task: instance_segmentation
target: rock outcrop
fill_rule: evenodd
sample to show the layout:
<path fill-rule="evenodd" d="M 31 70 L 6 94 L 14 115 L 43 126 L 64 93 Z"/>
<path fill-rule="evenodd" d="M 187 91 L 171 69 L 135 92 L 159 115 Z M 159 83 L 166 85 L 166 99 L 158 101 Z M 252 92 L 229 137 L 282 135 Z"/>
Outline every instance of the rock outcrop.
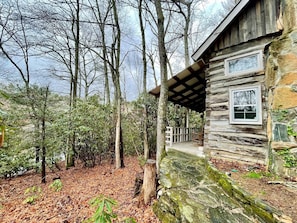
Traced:
<path fill-rule="evenodd" d="M 159 177 L 160 187 L 158 193 L 158 201 L 154 205 L 154 211 L 160 220 L 164 223 L 232 223 L 271 222 L 275 223 L 280 222 L 291 222 L 281 220 L 283 216 L 279 212 L 261 201 L 254 199 L 254 197 L 238 187 L 228 176 L 218 171 L 213 167 L 206 163 L 205 159 L 174 150 L 170 150 L 167 156 L 162 160 L 160 168 L 160 179 Z"/>

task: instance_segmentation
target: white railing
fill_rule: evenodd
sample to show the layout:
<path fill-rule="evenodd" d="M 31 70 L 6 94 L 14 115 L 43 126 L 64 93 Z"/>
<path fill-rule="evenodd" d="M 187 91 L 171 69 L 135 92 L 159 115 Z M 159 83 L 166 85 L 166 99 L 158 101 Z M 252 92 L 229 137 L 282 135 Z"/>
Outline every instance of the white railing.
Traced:
<path fill-rule="evenodd" d="M 166 139 L 166 144 L 170 146 L 172 146 L 173 143 L 178 143 L 190 141 L 192 140 L 192 134 L 198 130 L 195 128 L 189 128 L 171 127 L 167 126 L 166 129 L 165 135 Z"/>

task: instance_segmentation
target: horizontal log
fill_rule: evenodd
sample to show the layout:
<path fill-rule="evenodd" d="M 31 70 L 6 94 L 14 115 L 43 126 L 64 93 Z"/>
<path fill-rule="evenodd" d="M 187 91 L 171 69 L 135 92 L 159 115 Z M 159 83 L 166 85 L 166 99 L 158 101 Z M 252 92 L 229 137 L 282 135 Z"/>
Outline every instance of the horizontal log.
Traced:
<path fill-rule="evenodd" d="M 264 76 L 258 76 L 254 77 L 238 78 L 228 78 L 216 81 L 217 82 L 213 81 L 210 86 L 210 91 L 213 89 L 223 88 L 227 91 L 228 91 L 228 87 L 234 87 L 247 86 L 262 83 L 264 86 Z"/>
<path fill-rule="evenodd" d="M 207 70 L 211 73 L 213 71 L 218 69 L 219 68 L 225 67 L 224 66 L 224 60 L 222 59 L 220 60 L 218 60 L 214 62 L 211 61 L 210 65 L 209 63 L 209 70 Z"/>
<path fill-rule="evenodd" d="M 214 134 L 213 131 L 210 135 L 209 133 L 208 136 L 209 142 L 213 141 L 215 143 L 219 142 L 218 143 L 222 144 L 222 143 L 226 144 L 230 145 L 228 144 L 239 146 L 246 146 L 247 148 L 251 146 L 254 147 L 262 147 L 267 145 L 267 138 L 260 138 L 241 136 L 245 134 L 241 134 L 234 135 L 220 134 Z M 257 135 L 252 135 L 255 136 Z"/>
<path fill-rule="evenodd" d="M 208 120 L 210 121 L 205 124 L 210 127 L 213 133 L 220 132 L 224 132 L 232 134 L 237 134 L 244 133 L 242 134 L 249 133 L 255 135 L 261 135 L 265 137 L 266 137 L 266 128 L 260 125 L 231 125 L 229 124 L 229 120 Z M 214 124 L 209 124 L 207 123 L 211 122 Z"/>
<path fill-rule="evenodd" d="M 261 80 L 265 78 L 265 72 L 263 71 L 255 72 L 246 74 L 236 75 L 225 75 L 224 70 L 219 70 L 215 73 L 211 73 L 209 76 L 209 80 L 211 84 L 218 82 L 220 83 L 220 82 L 236 80 L 242 80 L 246 78 L 256 78 L 258 81 L 261 77 L 263 78 L 259 80 Z M 246 82 L 242 82 L 241 84 L 245 83 Z"/>
<path fill-rule="evenodd" d="M 257 156 L 261 157 L 266 155 L 267 151 L 267 144 L 263 144 L 263 146 L 261 147 L 259 147 L 251 145 L 243 145 L 232 143 L 228 143 L 216 141 L 213 141 L 209 139 L 208 142 L 209 149 L 219 151 L 223 151 L 240 155 Z"/>
<path fill-rule="evenodd" d="M 210 151 L 210 153 L 211 157 L 217 159 L 221 159 L 229 161 L 236 161 L 252 165 L 256 163 L 261 164 L 266 164 L 265 159 L 259 158 L 258 157 L 242 156 L 239 157 L 235 154 L 226 153 L 222 152 L 218 152 Z"/>
<path fill-rule="evenodd" d="M 221 94 L 215 95 L 210 95 L 206 98 L 206 102 L 211 103 L 209 104 L 223 103 L 227 101 L 229 101 L 229 96 L 228 98 L 229 92 L 226 92 Z"/>

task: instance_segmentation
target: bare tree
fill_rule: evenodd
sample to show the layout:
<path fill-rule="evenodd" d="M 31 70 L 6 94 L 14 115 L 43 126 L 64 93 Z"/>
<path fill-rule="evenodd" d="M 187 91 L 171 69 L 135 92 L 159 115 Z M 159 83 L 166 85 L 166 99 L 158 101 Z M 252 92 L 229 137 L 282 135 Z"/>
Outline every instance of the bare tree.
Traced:
<path fill-rule="evenodd" d="M 113 36 L 113 41 L 111 49 L 111 58 L 112 64 L 111 69 L 112 73 L 112 77 L 115 89 L 116 120 L 116 124 L 115 147 L 115 162 L 116 168 L 120 168 L 124 167 L 123 152 L 122 133 L 122 129 L 121 122 L 122 124 L 121 112 L 121 108 L 122 100 L 120 84 L 120 64 L 121 42 L 121 30 L 120 28 L 118 14 L 116 0 L 112 0 L 113 12 L 113 16 L 115 24 L 114 29 Z"/>
<path fill-rule="evenodd" d="M 41 42 L 39 45 L 39 49 L 44 53 L 50 57 L 61 66 L 64 68 L 56 73 L 61 78 L 69 81 L 70 89 L 69 96 L 70 94 L 69 106 L 70 110 L 69 115 L 69 129 L 72 130 L 72 111 L 76 106 L 77 99 L 79 95 L 80 66 L 81 32 L 80 30 L 81 22 L 80 16 L 81 12 L 81 0 L 51 0 L 47 1 L 40 1 L 32 11 L 30 18 L 36 22 L 36 26 L 40 31 L 40 35 Z M 69 140 L 66 167 L 74 166 L 75 162 L 75 157 L 74 159 L 76 145 L 75 132 L 69 136 Z"/>
<path fill-rule="evenodd" d="M 92 49 L 102 60 L 103 61 L 104 85 L 104 100 L 106 104 L 110 104 L 110 91 L 109 82 L 108 69 L 109 65 L 108 58 L 108 47 L 106 37 L 108 35 L 106 31 L 106 27 L 108 26 L 112 26 L 112 24 L 110 20 L 110 17 L 112 13 L 112 1 L 104 1 L 104 2 L 97 0 L 94 1 L 88 0 L 89 6 L 91 8 L 91 12 L 96 22 L 95 26 L 98 26 L 100 31 L 100 36 L 96 35 L 98 39 L 100 37 L 101 41 L 100 48 L 98 52 L 98 46 L 93 46 Z"/>
<path fill-rule="evenodd" d="M 181 14 L 185 21 L 185 23 L 183 29 L 184 33 L 183 31 L 184 52 L 185 60 L 185 65 L 187 68 L 190 64 L 189 44 L 189 33 L 191 18 L 191 10 L 192 2 L 194 1 L 178 0 L 173 0 L 173 1 L 177 8 L 177 13 Z M 186 8 L 186 10 L 184 11 L 182 6 L 183 4 Z"/>
<path fill-rule="evenodd" d="M 101 68 L 100 64 L 97 61 L 98 59 L 99 58 L 87 49 L 81 49 L 80 58 L 81 56 L 80 76 L 79 74 L 80 80 L 80 85 L 79 83 L 80 88 L 79 93 L 80 91 L 80 96 L 79 96 L 81 99 L 82 90 L 84 90 L 84 92 L 83 96 L 86 100 L 91 92 L 90 88 L 95 82 L 99 77 L 97 73 Z"/>
<path fill-rule="evenodd" d="M 24 101 L 29 105 L 30 111 L 29 110 L 31 120 L 34 125 L 34 130 L 36 134 L 37 142 L 35 146 L 42 149 L 42 160 L 41 164 L 42 174 L 42 183 L 46 182 L 45 162 L 46 154 L 46 148 L 45 144 L 46 138 L 46 130 L 47 104 L 49 91 L 48 87 L 44 88 L 31 87 L 31 81 L 30 59 L 35 55 L 34 50 L 35 44 L 32 37 L 32 24 L 26 19 L 26 15 L 24 13 L 24 9 L 18 0 L 7 2 L 0 7 L 0 51 L 4 56 L 17 71 L 24 85 L 26 99 Z M 41 130 L 40 132 L 39 126 L 41 126 Z"/>
<path fill-rule="evenodd" d="M 164 156 L 165 152 L 165 125 L 166 117 L 167 99 L 168 95 L 167 74 L 167 56 L 165 44 L 165 35 L 164 18 L 161 0 L 155 0 L 154 2 L 157 15 L 158 33 L 158 46 L 159 52 L 160 68 L 161 86 L 160 91 L 160 95 L 158 107 L 157 128 L 157 164 L 156 162 L 157 168 L 157 172 L 159 175 L 161 161 Z"/>
<path fill-rule="evenodd" d="M 143 14 L 143 0 L 139 0 L 138 3 L 138 14 L 140 29 L 141 33 L 142 51 L 143 72 L 143 94 L 145 98 L 146 102 L 147 92 L 147 66 L 146 47 L 145 29 L 144 25 L 143 18 L 142 12 Z M 147 112 L 147 108 L 146 103 L 144 104 L 143 113 L 143 142 L 144 154 L 144 158 L 145 160 L 149 159 L 149 153 L 148 136 L 147 121 L 148 117 Z"/>

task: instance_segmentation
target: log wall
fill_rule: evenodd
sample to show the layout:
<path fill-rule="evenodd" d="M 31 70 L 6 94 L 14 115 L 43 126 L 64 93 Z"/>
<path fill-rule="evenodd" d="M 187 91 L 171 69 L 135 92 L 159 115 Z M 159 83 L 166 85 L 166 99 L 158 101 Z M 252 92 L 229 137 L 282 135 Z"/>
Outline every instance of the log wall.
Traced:
<path fill-rule="evenodd" d="M 206 120 L 204 140 L 204 146 L 205 150 L 211 157 L 232 160 L 236 160 L 251 163 L 265 163 L 268 151 L 267 134 L 267 95 L 265 87 L 265 71 L 263 70 L 259 72 L 240 75 L 225 75 L 224 60 L 231 57 L 259 50 L 263 50 L 263 55 L 265 55 L 265 47 L 267 43 L 263 44 L 264 41 L 262 40 L 256 43 L 247 43 L 243 45 L 239 51 L 231 51 L 232 53 L 223 54 L 219 53 L 209 61 L 209 67 L 207 71 L 206 102 Z M 233 87 L 246 87 L 261 84 L 262 98 L 262 125 L 254 125 L 230 124 L 229 117 L 229 89 Z M 265 56 L 263 56 L 263 63 L 266 60 Z"/>
<path fill-rule="evenodd" d="M 224 59 L 260 50 L 263 52 L 263 64 L 265 66 L 267 53 L 266 50 L 273 39 L 280 36 L 283 28 L 282 23 L 281 0 L 261 0 L 257 1 L 251 1 L 243 11 L 227 28 L 204 54 L 203 58 L 209 66 L 206 72 L 206 119 L 204 141 L 205 152 L 211 157 L 242 161 L 243 162 L 267 164 L 268 150 L 267 127 L 267 103 L 267 90 L 265 86 L 265 67 L 262 71 L 241 75 L 225 75 Z M 230 124 L 229 115 L 229 89 L 235 87 L 245 87 L 261 84 L 262 96 L 262 125 L 258 125 Z"/>

